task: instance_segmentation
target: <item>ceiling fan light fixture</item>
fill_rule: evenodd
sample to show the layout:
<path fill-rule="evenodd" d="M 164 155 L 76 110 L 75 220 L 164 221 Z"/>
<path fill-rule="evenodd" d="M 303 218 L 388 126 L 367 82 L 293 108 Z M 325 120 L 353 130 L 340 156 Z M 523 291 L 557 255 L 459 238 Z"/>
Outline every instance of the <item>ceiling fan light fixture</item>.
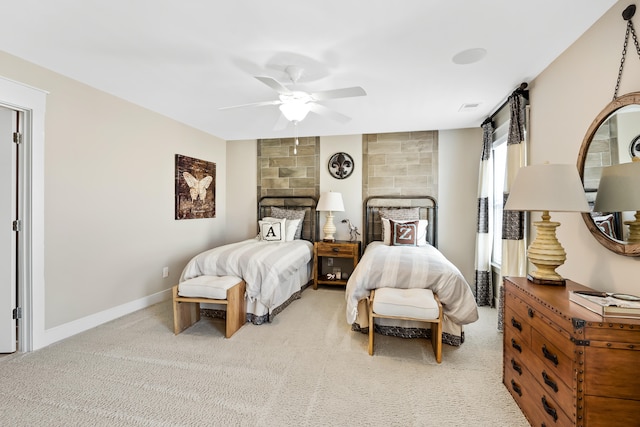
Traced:
<path fill-rule="evenodd" d="M 282 113 L 286 119 L 292 122 L 300 122 L 306 117 L 309 112 L 311 107 L 308 103 L 304 102 L 288 102 L 280 105 L 279 108 Z"/>

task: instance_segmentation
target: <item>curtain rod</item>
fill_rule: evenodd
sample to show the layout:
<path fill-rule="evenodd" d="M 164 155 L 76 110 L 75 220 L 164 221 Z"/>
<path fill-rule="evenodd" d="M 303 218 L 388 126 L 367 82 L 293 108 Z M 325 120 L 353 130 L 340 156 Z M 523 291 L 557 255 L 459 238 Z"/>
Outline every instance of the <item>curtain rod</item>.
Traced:
<path fill-rule="evenodd" d="M 481 127 L 493 120 L 495 116 L 504 106 L 508 104 L 509 98 L 513 95 L 521 94 L 527 101 L 529 98 L 529 91 L 527 90 L 528 84 L 524 81 L 520 86 L 513 91 L 510 96 L 509 96 L 495 109 L 493 113 L 489 116 L 482 122 Z"/>

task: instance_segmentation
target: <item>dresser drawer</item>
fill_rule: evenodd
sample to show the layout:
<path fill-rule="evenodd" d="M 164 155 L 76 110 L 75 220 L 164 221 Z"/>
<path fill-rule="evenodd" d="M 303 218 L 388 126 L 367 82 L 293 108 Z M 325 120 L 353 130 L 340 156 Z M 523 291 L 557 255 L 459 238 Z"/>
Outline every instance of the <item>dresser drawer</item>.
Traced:
<path fill-rule="evenodd" d="M 558 366 L 556 367 L 554 362 L 545 358 L 540 354 L 532 354 L 532 357 L 524 361 L 526 368 L 530 371 L 532 376 L 540 385 L 545 394 L 551 396 L 567 413 L 574 404 L 573 385 L 573 370 L 571 360 L 566 360 L 564 356 L 562 353 L 558 360 Z M 533 353 L 533 348 L 539 348 L 540 339 L 535 338 L 531 352 Z M 549 348 L 550 352 L 554 350 Z"/>
<path fill-rule="evenodd" d="M 531 344 L 531 327 L 526 318 L 522 314 L 515 311 L 510 307 L 505 307 L 504 326 L 505 330 L 510 330 L 516 339 L 528 346 Z"/>
<path fill-rule="evenodd" d="M 560 405 L 555 401 L 553 397 L 544 392 L 528 370 L 525 367 L 521 376 L 517 371 L 510 369 L 505 366 L 504 377 L 504 383 L 516 402 L 532 425 L 561 426 L 573 426 L 570 417 L 562 410 Z"/>
<path fill-rule="evenodd" d="M 324 257 L 357 257 L 357 245 L 334 244 L 323 242 L 318 242 L 317 247 L 317 255 Z"/>
<path fill-rule="evenodd" d="M 509 291 L 507 291 L 505 295 L 505 307 L 507 307 L 524 319 L 528 319 L 531 315 L 530 308 L 528 304 L 527 304 L 515 294 Z"/>
<path fill-rule="evenodd" d="M 539 382 L 534 380 L 529 388 L 532 401 L 529 408 L 537 421 L 533 424 L 537 426 L 541 425 L 558 427 L 559 426 L 574 426 L 573 422 L 575 410 L 574 405 L 564 406 L 556 400 L 554 393 L 542 388 Z"/>
<path fill-rule="evenodd" d="M 573 359 L 560 350 L 553 342 L 548 335 L 542 335 L 539 331 L 533 330 L 532 335 L 531 351 L 534 356 L 539 359 L 540 363 L 539 367 L 544 369 L 555 378 L 559 378 L 568 384 L 572 384 L 573 372 Z"/>
<path fill-rule="evenodd" d="M 638 373 L 640 357 L 640 349 L 611 349 L 615 345 L 607 342 L 606 347 L 598 347 L 588 346 L 581 349 L 585 353 L 584 366 L 581 370 L 585 380 L 585 394 L 604 396 L 623 399 L 634 399 L 636 407 L 640 404 L 640 377 Z"/>
<path fill-rule="evenodd" d="M 504 359 L 514 357 L 521 360 L 526 360 L 532 357 L 530 350 L 529 344 L 523 340 L 522 335 L 512 328 L 505 328 L 504 335 Z"/>
<path fill-rule="evenodd" d="M 585 406 L 586 408 L 584 417 L 586 421 L 585 425 L 590 426 L 637 426 L 640 419 L 640 402 L 621 399 L 617 399 L 595 396 L 587 396 L 585 400 Z"/>

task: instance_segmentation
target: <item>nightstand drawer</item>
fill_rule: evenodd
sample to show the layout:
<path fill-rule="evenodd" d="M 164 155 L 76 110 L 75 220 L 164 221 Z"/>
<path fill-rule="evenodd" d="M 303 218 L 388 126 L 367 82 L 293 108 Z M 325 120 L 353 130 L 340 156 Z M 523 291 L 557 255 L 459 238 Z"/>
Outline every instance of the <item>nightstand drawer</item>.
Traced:
<path fill-rule="evenodd" d="M 335 257 L 352 257 L 357 256 L 358 246 L 357 244 L 350 245 L 342 243 L 340 244 L 335 244 L 324 242 L 318 242 L 317 252 L 318 250 L 318 256 Z"/>

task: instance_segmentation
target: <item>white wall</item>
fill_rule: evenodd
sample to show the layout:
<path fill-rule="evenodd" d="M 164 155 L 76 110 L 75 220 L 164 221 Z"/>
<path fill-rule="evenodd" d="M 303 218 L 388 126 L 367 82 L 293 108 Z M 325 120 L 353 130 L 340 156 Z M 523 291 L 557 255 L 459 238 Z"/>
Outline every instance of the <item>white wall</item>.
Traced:
<path fill-rule="evenodd" d="M 324 136 L 320 138 L 319 170 L 320 168 L 320 192 L 332 191 L 342 193 L 345 212 L 334 212 L 334 222 L 337 230 L 335 236 L 337 240 L 349 240 L 349 231 L 347 225 L 340 222 L 347 217 L 362 234 L 362 220 L 363 216 L 362 203 L 362 135 L 345 135 L 343 136 Z M 331 156 L 338 152 L 347 152 L 354 160 L 354 171 L 348 178 L 340 180 L 332 177 L 328 169 L 328 162 Z M 320 212 L 320 235 L 323 236 L 322 229 L 325 223 L 326 213 Z"/>
<path fill-rule="evenodd" d="M 257 236 L 257 140 L 247 140 L 245 141 L 227 141 L 227 156 L 226 160 L 227 168 L 227 228 L 225 238 L 226 243 L 236 242 Z"/>
<path fill-rule="evenodd" d="M 45 120 L 44 161 L 44 201 L 44 293 L 32 296 L 44 308 L 33 316 L 44 316 L 43 331 L 34 331 L 34 336 L 43 337 L 33 348 L 40 347 L 169 296 L 168 289 L 176 283 L 183 267 L 191 256 L 222 241 L 225 229 L 226 171 L 226 144 L 222 140 L 0 51 L 1 76 L 47 91 Z M 174 221 L 174 154 L 181 154 L 217 163 L 217 218 Z M 162 279 L 162 269 L 166 265 L 170 270 L 169 278 Z"/>
<path fill-rule="evenodd" d="M 470 285 L 474 287 L 475 277 L 475 242 L 477 226 L 477 203 L 478 171 L 482 146 L 482 131 L 480 127 L 467 129 L 439 131 L 439 163 L 440 167 L 438 180 L 439 208 L 438 245 L 441 252 L 453 263 L 458 267 Z"/>
<path fill-rule="evenodd" d="M 530 164 L 540 164 L 546 162 L 576 164 L 578 152 L 589 126 L 604 107 L 611 101 L 616 82 L 626 27 L 626 23 L 621 16 L 623 10 L 629 5 L 629 1 L 620 1 L 531 83 Z M 552 219 L 561 222 L 557 235 L 567 254 L 567 262 L 557 270 L 563 276 L 599 290 L 623 292 L 638 294 L 639 290 L 635 279 L 640 272 L 640 259 L 621 256 L 607 250 L 592 237 L 579 214 L 567 213 L 552 213 Z M 630 39 L 619 95 L 640 90 L 640 62 Z"/>

